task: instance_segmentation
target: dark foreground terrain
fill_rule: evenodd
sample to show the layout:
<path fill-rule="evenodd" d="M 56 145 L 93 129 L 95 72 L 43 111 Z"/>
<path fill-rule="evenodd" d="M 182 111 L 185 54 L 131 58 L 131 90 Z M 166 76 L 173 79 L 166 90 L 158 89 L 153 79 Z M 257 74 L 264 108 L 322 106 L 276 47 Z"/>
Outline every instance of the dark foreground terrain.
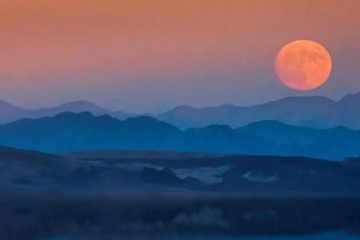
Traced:
<path fill-rule="evenodd" d="M 196 154 L 192 153 L 111 151 L 71 153 L 55 155 L 9 148 L 0 148 L 0 240 L 104 240 L 143 239 L 196 240 L 200 239 L 223 240 L 264 240 L 269 238 L 273 240 L 315 240 L 360 239 L 360 159 L 353 158 L 340 162 L 334 162 L 310 158 L 292 157 Z"/>
<path fill-rule="evenodd" d="M 243 197 L 224 195 L 209 195 L 205 196 L 177 194 L 167 195 L 134 195 L 121 198 L 112 198 L 99 196 L 93 197 L 73 197 L 58 195 L 23 195 L 1 196 L 0 201 L 0 239 L 15 240 L 64 239 L 191 239 L 197 237 L 219 239 L 223 237 L 232 237 L 232 239 L 243 239 L 240 237 L 269 236 L 304 236 L 329 232 L 341 232 L 354 238 L 360 236 L 360 198 L 308 198 L 304 197 L 278 198 Z"/>
<path fill-rule="evenodd" d="M 148 152 L 88 152 L 54 155 L 31 151 L 7 148 L 0 148 L 0 192 L 5 193 L 19 193 L 30 192 L 80 194 L 94 195 L 101 194 L 115 196 L 126 196 L 133 193 L 152 192 L 211 193 L 235 193 L 245 195 L 253 195 L 251 194 L 278 196 L 298 195 L 303 196 L 335 195 L 340 196 L 360 196 L 360 160 L 355 158 L 339 162 L 299 157 L 255 156 L 194 154 L 190 153 Z"/>

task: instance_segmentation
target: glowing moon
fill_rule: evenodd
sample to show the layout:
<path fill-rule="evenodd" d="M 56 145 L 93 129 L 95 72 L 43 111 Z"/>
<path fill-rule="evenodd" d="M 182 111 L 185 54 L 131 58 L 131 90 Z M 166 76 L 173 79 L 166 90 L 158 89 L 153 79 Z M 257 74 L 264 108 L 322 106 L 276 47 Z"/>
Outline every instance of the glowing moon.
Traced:
<path fill-rule="evenodd" d="M 290 43 L 281 48 L 276 57 L 275 68 L 277 74 L 282 83 L 291 88 L 302 91 L 312 90 L 320 86 L 326 82 L 330 75 L 332 67 L 332 61 L 329 53 L 321 44 L 308 40 L 298 40 Z"/>

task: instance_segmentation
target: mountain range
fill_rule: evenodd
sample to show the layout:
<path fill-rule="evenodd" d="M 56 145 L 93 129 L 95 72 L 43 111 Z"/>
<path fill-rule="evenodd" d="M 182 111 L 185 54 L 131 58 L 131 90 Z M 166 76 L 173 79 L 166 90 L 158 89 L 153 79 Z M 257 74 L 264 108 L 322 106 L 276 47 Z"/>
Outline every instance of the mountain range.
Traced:
<path fill-rule="evenodd" d="M 214 124 L 227 125 L 234 128 L 240 127 L 255 122 L 267 120 L 272 120 L 282 122 L 290 125 L 317 128 L 329 128 L 341 126 L 354 129 L 360 129 L 360 108 L 358 107 L 360 103 L 360 93 L 355 94 L 350 94 L 337 101 L 324 97 L 290 97 L 262 104 L 249 107 L 242 107 L 231 105 L 224 105 L 216 107 L 210 107 L 196 108 L 189 106 L 179 106 L 169 111 L 158 114 L 139 114 L 135 115 L 121 111 L 112 111 L 98 106 L 92 103 L 85 101 L 75 101 L 51 108 L 45 108 L 33 110 L 21 108 L 0 100 L 0 123 L 7 123 L 18 120 L 22 118 L 38 118 L 48 116 L 53 116 L 65 112 L 79 113 L 84 112 L 89 112 L 96 116 L 100 116 L 105 114 L 122 120 L 131 117 L 142 115 L 147 115 L 162 121 L 167 122 L 182 129 L 193 127 L 204 127 Z"/>
<path fill-rule="evenodd" d="M 112 111 L 98 106 L 90 102 L 86 101 L 75 101 L 63 104 L 50 108 L 30 109 L 26 109 L 15 106 L 7 102 L 0 100 L 0 123 L 7 123 L 15 121 L 24 118 L 30 118 L 34 119 L 49 116 L 54 116 L 61 113 L 66 112 L 78 113 L 85 112 L 90 112 L 96 116 L 107 115 L 115 117 L 119 119 L 126 119 L 132 115 L 121 111 Z"/>
<path fill-rule="evenodd" d="M 316 129 L 291 126 L 275 121 L 262 121 L 238 128 L 231 128 L 225 125 L 212 125 L 202 128 L 190 128 L 186 130 L 182 130 L 172 125 L 147 116 L 133 117 L 122 121 L 108 115 L 96 116 L 88 112 L 80 113 L 73 113 L 65 112 L 52 117 L 45 117 L 37 119 L 23 119 L 10 123 L 0 125 L 0 145 L 24 149 L 28 149 L 52 153 L 82 151 L 106 150 L 167 151 L 227 154 L 268 155 L 289 156 L 299 156 L 335 160 L 342 160 L 349 157 L 360 157 L 360 131 L 339 127 L 327 129 Z"/>
<path fill-rule="evenodd" d="M 189 106 L 180 106 L 174 109 L 155 116 L 157 119 L 162 120 L 182 128 L 193 127 L 203 127 L 212 124 L 224 124 L 233 127 L 240 127 L 254 122 L 266 120 L 273 120 L 296 126 L 300 126 L 316 128 L 328 128 L 342 126 L 354 129 L 360 129 L 360 108 L 358 107 L 360 103 L 360 93 L 355 94 L 350 94 L 337 101 L 324 97 L 290 97 L 262 104 L 249 107 L 240 107 L 232 105 L 224 105 L 217 107 L 212 107 L 196 108 Z"/>

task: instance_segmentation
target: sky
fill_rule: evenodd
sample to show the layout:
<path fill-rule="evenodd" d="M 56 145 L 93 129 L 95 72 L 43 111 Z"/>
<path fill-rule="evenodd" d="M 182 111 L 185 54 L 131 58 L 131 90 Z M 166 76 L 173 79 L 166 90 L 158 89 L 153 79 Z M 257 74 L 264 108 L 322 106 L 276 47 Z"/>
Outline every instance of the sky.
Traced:
<path fill-rule="evenodd" d="M 360 92 L 360 0 L 291 0 L 110 0 L 0 0 L 0 99 L 28 108 L 47 107 L 74 100 L 87 100 L 113 110 L 123 110 L 136 113 L 145 112 L 161 112 L 182 104 L 198 107 L 226 104 L 249 106 L 289 96 L 304 96 L 319 95 L 338 99 L 349 93 Z M 275 54 L 286 44 L 297 39 L 308 39 L 322 44 L 331 54 L 333 65 L 332 73 L 327 83 L 312 91 L 300 92 L 288 88 L 279 82 L 274 69 Z"/>

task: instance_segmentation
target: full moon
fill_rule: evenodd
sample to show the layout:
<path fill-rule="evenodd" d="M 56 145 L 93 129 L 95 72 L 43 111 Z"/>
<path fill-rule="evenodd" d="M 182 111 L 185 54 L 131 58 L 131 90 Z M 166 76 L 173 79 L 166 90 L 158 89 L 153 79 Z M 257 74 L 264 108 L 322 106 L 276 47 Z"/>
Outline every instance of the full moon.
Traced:
<path fill-rule="evenodd" d="M 330 54 L 325 48 L 325 47 L 313 41 L 307 40 L 297 40 L 292 42 L 291 42 L 281 48 L 276 57 L 275 66 L 276 73 L 283 84 L 293 89 L 301 91 L 306 91 L 314 89 L 320 86 L 326 82 L 330 75 L 332 67 L 332 62 Z"/>

